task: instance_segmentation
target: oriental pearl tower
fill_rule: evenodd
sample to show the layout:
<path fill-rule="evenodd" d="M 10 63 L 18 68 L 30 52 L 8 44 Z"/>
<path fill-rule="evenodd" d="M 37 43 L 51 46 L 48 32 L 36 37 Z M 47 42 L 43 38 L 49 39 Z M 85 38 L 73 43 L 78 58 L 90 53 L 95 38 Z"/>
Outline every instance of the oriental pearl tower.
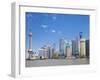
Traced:
<path fill-rule="evenodd" d="M 29 32 L 29 51 L 32 51 L 32 32 Z"/>
<path fill-rule="evenodd" d="M 28 35 L 29 37 L 29 51 L 28 49 L 29 55 L 29 59 L 31 59 L 32 51 L 32 19 L 30 17 L 30 30 Z"/>

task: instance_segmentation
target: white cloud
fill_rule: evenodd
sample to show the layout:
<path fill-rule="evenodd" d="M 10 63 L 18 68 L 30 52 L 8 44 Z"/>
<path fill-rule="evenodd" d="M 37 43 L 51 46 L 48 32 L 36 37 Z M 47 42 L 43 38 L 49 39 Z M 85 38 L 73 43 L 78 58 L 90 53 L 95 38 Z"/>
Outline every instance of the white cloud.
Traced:
<path fill-rule="evenodd" d="M 55 30 L 51 30 L 52 34 L 53 33 L 57 32 Z"/>
<path fill-rule="evenodd" d="M 46 28 L 49 26 L 43 24 L 43 25 L 40 26 L 45 29 Z"/>

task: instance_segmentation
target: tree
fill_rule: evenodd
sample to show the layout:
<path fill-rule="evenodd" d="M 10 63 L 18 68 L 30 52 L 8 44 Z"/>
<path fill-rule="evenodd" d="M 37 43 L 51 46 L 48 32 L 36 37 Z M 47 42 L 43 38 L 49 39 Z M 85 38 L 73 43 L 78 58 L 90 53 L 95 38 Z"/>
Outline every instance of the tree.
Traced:
<path fill-rule="evenodd" d="M 54 53 L 53 56 L 54 59 L 58 59 L 59 57 L 58 53 Z"/>

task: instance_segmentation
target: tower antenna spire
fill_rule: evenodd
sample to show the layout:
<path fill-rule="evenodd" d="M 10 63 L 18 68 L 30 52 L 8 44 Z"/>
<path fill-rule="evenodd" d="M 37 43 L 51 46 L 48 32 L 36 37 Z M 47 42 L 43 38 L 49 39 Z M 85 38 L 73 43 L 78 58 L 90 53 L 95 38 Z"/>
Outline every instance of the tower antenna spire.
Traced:
<path fill-rule="evenodd" d="M 30 32 L 32 32 L 32 15 L 30 15 Z"/>

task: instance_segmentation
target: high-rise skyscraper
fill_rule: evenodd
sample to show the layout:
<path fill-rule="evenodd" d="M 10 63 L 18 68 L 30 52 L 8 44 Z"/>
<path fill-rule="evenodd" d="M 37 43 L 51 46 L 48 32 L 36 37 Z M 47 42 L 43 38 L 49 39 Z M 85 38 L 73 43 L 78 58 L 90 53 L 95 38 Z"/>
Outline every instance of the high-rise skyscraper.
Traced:
<path fill-rule="evenodd" d="M 60 54 L 58 55 L 64 56 L 65 52 L 65 40 L 64 39 L 60 39 L 59 44 L 59 50 Z"/>
<path fill-rule="evenodd" d="M 86 39 L 84 37 L 83 39 L 82 31 L 80 34 L 80 44 L 79 42 L 80 48 L 80 54 L 79 55 L 81 58 L 86 56 L 86 44 L 85 43 Z"/>
<path fill-rule="evenodd" d="M 66 55 L 68 58 L 72 56 L 72 41 L 66 41 L 65 51 Z"/>
<path fill-rule="evenodd" d="M 40 59 L 43 59 L 44 57 L 44 49 L 42 48 L 38 50 Z"/>
<path fill-rule="evenodd" d="M 48 58 L 48 54 L 49 56 L 48 51 L 48 47 L 46 46 L 45 46 L 40 49 L 43 49 L 43 56 L 44 58 Z"/>
<path fill-rule="evenodd" d="M 89 57 L 89 40 L 86 40 L 86 56 Z"/>
<path fill-rule="evenodd" d="M 55 46 L 56 46 L 54 42 L 51 50 L 51 54 L 52 52 L 51 56 L 53 59 L 53 55 L 54 55 L 56 50 Z"/>
<path fill-rule="evenodd" d="M 51 59 L 53 58 L 53 55 L 55 51 L 54 47 L 48 46 L 44 45 L 46 46 L 41 47 L 38 51 L 39 51 L 39 54 L 40 58 Z"/>
<path fill-rule="evenodd" d="M 79 55 L 79 41 L 77 37 L 76 40 L 72 40 L 72 55 L 75 56 Z"/>
<path fill-rule="evenodd" d="M 51 59 L 52 59 L 53 55 L 55 51 L 55 49 L 53 47 L 49 46 L 48 47 L 48 51 L 47 55 L 48 53 L 48 58 Z"/>

